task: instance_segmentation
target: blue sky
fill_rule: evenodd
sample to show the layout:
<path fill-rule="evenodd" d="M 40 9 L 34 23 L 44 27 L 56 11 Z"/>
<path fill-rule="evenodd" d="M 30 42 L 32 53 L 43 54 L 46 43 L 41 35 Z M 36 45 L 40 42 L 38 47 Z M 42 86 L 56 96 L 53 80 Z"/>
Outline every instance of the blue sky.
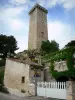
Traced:
<path fill-rule="evenodd" d="M 48 26 L 48 39 L 51 40 L 57 40 L 55 41 L 59 43 L 60 48 L 63 48 L 65 44 L 67 44 L 69 41 L 74 40 L 75 40 L 75 0 L 0 0 L 0 34 L 13 35 L 16 39 L 18 43 L 19 50 L 17 51 L 21 51 L 28 48 L 28 41 L 29 25 L 29 17 L 28 13 L 31 8 L 37 3 L 38 3 L 47 9 L 48 9 L 48 14 L 47 18 Z"/>

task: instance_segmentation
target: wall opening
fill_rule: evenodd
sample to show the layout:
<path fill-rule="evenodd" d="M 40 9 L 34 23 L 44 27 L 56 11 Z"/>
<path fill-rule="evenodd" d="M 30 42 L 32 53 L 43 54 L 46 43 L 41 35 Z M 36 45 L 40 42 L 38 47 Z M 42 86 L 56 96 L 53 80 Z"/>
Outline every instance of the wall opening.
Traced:
<path fill-rule="evenodd" d="M 23 75 L 21 82 L 24 83 L 25 83 L 25 77 Z"/>
<path fill-rule="evenodd" d="M 58 82 L 64 82 L 69 81 L 68 77 L 64 76 L 60 77 L 55 80 Z"/>
<path fill-rule="evenodd" d="M 41 37 L 44 37 L 44 32 L 41 32 Z"/>

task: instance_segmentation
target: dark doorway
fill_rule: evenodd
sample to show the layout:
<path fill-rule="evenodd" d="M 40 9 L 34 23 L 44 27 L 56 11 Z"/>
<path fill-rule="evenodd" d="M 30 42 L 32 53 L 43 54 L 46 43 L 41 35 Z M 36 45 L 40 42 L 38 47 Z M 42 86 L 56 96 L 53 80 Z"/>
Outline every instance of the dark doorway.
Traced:
<path fill-rule="evenodd" d="M 67 77 L 63 76 L 58 78 L 57 77 L 56 81 L 63 82 L 65 82 L 69 80 Z"/>

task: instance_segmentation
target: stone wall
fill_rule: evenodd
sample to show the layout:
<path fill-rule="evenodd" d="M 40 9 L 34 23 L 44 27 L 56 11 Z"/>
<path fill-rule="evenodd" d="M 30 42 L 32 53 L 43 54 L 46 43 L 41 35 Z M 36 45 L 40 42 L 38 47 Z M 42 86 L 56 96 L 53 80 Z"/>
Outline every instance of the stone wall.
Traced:
<path fill-rule="evenodd" d="M 54 70 L 58 71 L 59 72 L 63 71 L 68 70 L 67 66 L 67 62 L 65 61 L 55 61 L 54 64 Z M 49 63 L 46 63 L 45 66 L 49 68 L 51 65 L 50 61 Z"/>
<path fill-rule="evenodd" d="M 35 9 L 29 14 L 30 16 L 29 31 L 29 35 L 28 44 L 28 49 L 32 49 L 30 50 L 35 49 L 40 49 L 40 48 L 42 41 L 47 40 L 48 40 L 48 36 L 47 23 L 47 14 L 43 9 L 42 11 L 39 7 L 35 7 Z"/>
<path fill-rule="evenodd" d="M 75 100 L 75 81 L 68 81 L 67 84 L 67 100 Z"/>
<path fill-rule="evenodd" d="M 34 70 L 30 69 L 29 73 L 30 81 L 31 83 L 35 83 L 35 81 Z M 37 81 L 44 81 L 44 71 L 39 69 L 38 70 L 40 73 L 40 77 L 36 77 L 37 79 Z"/>
<path fill-rule="evenodd" d="M 56 81 L 55 80 L 52 76 L 50 72 L 50 68 L 48 67 L 47 66 L 44 70 L 44 81 L 48 82 L 52 81 Z"/>
<path fill-rule="evenodd" d="M 67 66 L 66 61 L 58 61 L 60 62 L 55 61 L 54 64 L 54 70 L 59 72 L 63 71 L 68 70 Z M 55 80 L 50 73 L 50 69 L 51 63 L 49 62 L 50 63 L 45 63 L 44 75 L 45 81 L 54 81 Z"/>
<path fill-rule="evenodd" d="M 55 70 L 59 72 L 63 71 L 68 70 L 67 66 L 66 61 L 58 61 L 60 62 L 55 62 L 54 65 L 55 66 L 54 69 Z"/>
<path fill-rule="evenodd" d="M 27 93 L 29 93 L 31 91 L 30 88 L 31 87 L 31 90 L 33 87 L 33 91 L 34 89 L 33 85 L 32 88 L 30 85 L 29 74 L 29 65 L 27 64 L 25 64 L 18 62 L 8 59 L 6 61 L 5 72 L 4 79 L 4 83 L 5 87 L 10 88 L 15 90 L 16 89 L 20 91 L 23 90 Z M 23 84 L 22 80 L 22 77 L 25 77 L 25 81 Z"/>

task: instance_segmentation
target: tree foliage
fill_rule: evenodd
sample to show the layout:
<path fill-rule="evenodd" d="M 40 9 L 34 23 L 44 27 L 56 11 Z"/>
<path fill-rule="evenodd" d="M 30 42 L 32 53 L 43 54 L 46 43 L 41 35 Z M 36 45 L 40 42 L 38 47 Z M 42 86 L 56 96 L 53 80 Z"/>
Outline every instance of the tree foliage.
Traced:
<path fill-rule="evenodd" d="M 47 41 L 42 41 L 41 50 L 42 55 L 43 54 L 47 54 L 58 51 L 59 49 L 59 44 L 54 40 L 51 41 L 51 43 L 48 39 Z"/>
<path fill-rule="evenodd" d="M 51 63 L 50 67 L 50 71 L 53 77 L 56 79 L 63 77 L 66 77 L 68 79 L 74 79 L 75 81 L 75 55 L 74 57 L 75 51 L 75 46 L 71 46 L 71 47 L 63 49 L 59 51 L 55 52 L 54 53 L 45 55 L 42 59 L 43 59 L 43 64 L 44 62 L 49 63 L 47 62 Z M 68 70 L 63 71 L 59 72 L 55 70 L 54 69 L 55 66 L 54 65 L 55 60 L 56 62 L 65 61 L 66 61 L 67 66 Z"/>
<path fill-rule="evenodd" d="M 18 49 L 17 44 L 17 42 L 15 38 L 13 37 L 15 36 L 10 36 L 2 35 L 1 33 L 0 38 L 0 57 L 5 58 L 6 58 L 9 53 L 9 57 L 10 56 L 15 54 L 15 50 L 17 50 Z"/>
<path fill-rule="evenodd" d="M 68 47 L 75 46 L 75 40 L 70 41 L 67 45 L 66 43 L 65 47 Z"/>
<path fill-rule="evenodd" d="M 0 84 L 3 84 L 4 76 L 4 67 L 0 67 Z"/>

